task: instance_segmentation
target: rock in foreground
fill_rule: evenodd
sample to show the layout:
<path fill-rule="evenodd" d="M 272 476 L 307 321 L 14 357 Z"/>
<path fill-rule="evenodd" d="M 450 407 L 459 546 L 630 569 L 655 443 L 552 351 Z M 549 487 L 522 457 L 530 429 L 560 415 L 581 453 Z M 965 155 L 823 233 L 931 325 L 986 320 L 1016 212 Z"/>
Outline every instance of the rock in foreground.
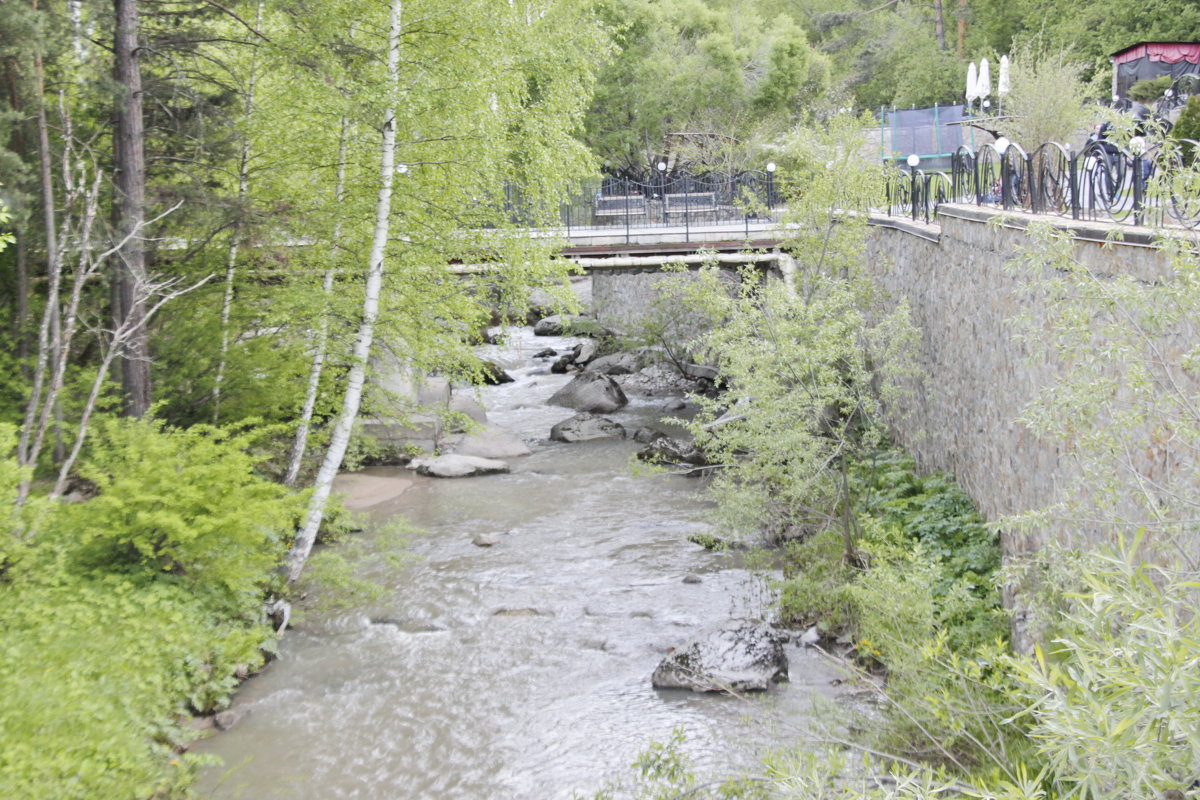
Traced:
<path fill-rule="evenodd" d="M 605 438 L 625 438 L 625 429 L 619 424 L 606 418 L 589 413 L 582 413 L 554 425 L 551 430 L 550 438 L 557 441 L 568 442 L 588 441 Z"/>
<path fill-rule="evenodd" d="M 652 675 L 652 685 L 656 688 L 681 688 L 699 692 L 722 691 L 764 691 L 772 683 L 786 680 L 788 675 L 788 659 L 783 649 L 781 637 L 765 624 L 747 620 L 733 620 L 704 631 L 677 649 L 661 662 Z"/>
<path fill-rule="evenodd" d="M 530 455 L 532 451 L 520 438 L 500 427 L 489 424 L 463 438 L 454 448 L 454 454 L 499 460 Z"/>
<path fill-rule="evenodd" d="M 428 458 L 418 459 L 412 463 L 419 474 L 432 477 L 447 478 L 466 477 L 509 472 L 509 465 L 503 461 L 464 455 L 451 454 Z"/>
<path fill-rule="evenodd" d="M 620 409 L 628 403 L 627 398 L 619 385 L 611 378 L 605 375 L 585 372 L 578 375 L 548 399 L 548 403 L 575 409 L 582 412 L 599 413 L 609 413 Z"/>

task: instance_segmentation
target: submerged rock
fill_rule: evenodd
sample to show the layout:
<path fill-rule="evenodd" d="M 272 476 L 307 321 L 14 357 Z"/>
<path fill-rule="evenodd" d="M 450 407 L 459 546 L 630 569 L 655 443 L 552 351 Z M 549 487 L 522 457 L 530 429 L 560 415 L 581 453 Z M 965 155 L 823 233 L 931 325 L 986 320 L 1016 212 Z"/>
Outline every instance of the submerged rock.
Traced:
<path fill-rule="evenodd" d="M 547 400 L 551 404 L 563 406 L 585 412 L 604 413 L 615 411 L 625 406 L 629 402 L 620 386 L 610 377 L 596 373 L 584 373 L 578 375 Z"/>
<path fill-rule="evenodd" d="M 448 478 L 475 476 L 509 472 L 510 467 L 504 461 L 457 454 L 450 454 L 435 457 L 418 459 L 411 464 L 420 474 L 432 477 Z"/>
<path fill-rule="evenodd" d="M 554 425 L 551 430 L 550 438 L 557 441 L 568 442 L 588 441 L 605 438 L 625 438 L 625 429 L 619 424 L 606 418 L 589 413 L 582 413 Z"/>
<path fill-rule="evenodd" d="M 680 688 L 700 692 L 715 692 L 764 691 L 773 683 L 786 680 L 788 675 L 788 660 L 783 648 L 781 637 L 765 624 L 749 620 L 733 620 L 702 632 L 666 657 L 655 670 L 651 678 L 654 688 Z"/>

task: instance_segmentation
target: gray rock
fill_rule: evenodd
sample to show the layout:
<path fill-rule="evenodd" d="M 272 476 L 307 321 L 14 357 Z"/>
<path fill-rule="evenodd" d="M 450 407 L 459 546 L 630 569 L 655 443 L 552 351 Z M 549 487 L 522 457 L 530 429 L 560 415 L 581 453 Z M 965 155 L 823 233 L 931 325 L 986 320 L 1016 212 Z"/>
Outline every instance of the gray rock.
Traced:
<path fill-rule="evenodd" d="M 449 402 L 451 394 L 450 384 L 447 378 L 432 376 L 424 379 L 416 388 L 416 401 L 419 406 L 444 406 Z"/>
<path fill-rule="evenodd" d="M 651 675 L 654 688 L 683 688 L 698 692 L 721 691 L 733 692 L 766 690 L 772 683 L 788 679 L 788 661 L 779 636 L 765 624 L 749 620 L 733 620 L 704 631 L 666 657 Z"/>
<path fill-rule="evenodd" d="M 460 455 L 473 456 L 488 459 L 503 459 L 519 457 L 531 454 L 531 450 L 527 444 L 518 437 L 502 428 L 489 424 L 480 430 L 469 434 L 453 447 L 453 453 Z"/>
<path fill-rule="evenodd" d="M 226 731 L 232 728 L 244 718 L 246 712 L 241 710 L 230 709 L 217 713 L 213 718 L 213 722 L 216 728 L 222 731 Z"/>
<path fill-rule="evenodd" d="M 573 362 L 573 356 L 569 353 L 557 359 L 552 365 L 550 371 L 555 374 L 566 374 Z"/>
<path fill-rule="evenodd" d="M 663 436 L 650 442 L 648 446 L 637 453 L 637 459 L 648 462 L 700 466 L 705 466 L 711 464 L 704 453 L 691 442 Z"/>
<path fill-rule="evenodd" d="M 683 583 L 688 584 L 698 584 L 702 582 L 701 577 L 693 573 L 687 573 L 682 580 Z"/>
<path fill-rule="evenodd" d="M 625 430 L 621 425 L 606 418 L 589 413 L 580 413 L 553 426 L 551 430 L 550 438 L 557 441 L 568 442 L 588 441 L 605 438 L 624 438 Z"/>
<path fill-rule="evenodd" d="M 573 350 L 573 361 L 575 365 L 582 367 L 595 359 L 599 347 L 595 341 L 589 340 L 576 346 Z"/>
<path fill-rule="evenodd" d="M 689 404 L 681 398 L 673 398 L 663 405 L 663 410 L 670 412 L 680 411 L 686 409 Z"/>
<path fill-rule="evenodd" d="M 558 336 L 562 335 L 572 326 L 578 322 L 579 318 L 572 315 L 556 314 L 541 319 L 534 324 L 534 335 L 539 336 Z"/>
<path fill-rule="evenodd" d="M 461 413 L 477 423 L 482 425 L 488 422 L 486 411 L 483 407 L 471 394 L 455 392 L 450 398 L 447 406 L 450 411 Z M 462 425 L 453 425 L 451 429 L 455 432 L 462 432 Z"/>
<path fill-rule="evenodd" d="M 499 543 L 500 541 L 499 537 L 489 534 L 480 533 L 475 535 L 472 540 L 472 543 L 476 546 L 483 548 L 489 548 Z"/>
<path fill-rule="evenodd" d="M 638 358 L 634 353 L 623 352 L 603 356 L 593 359 L 587 366 L 587 370 L 603 374 L 614 375 L 632 374 L 639 370 Z"/>
<path fill-rule="evenodd" d="M 466 477 L 509 472 L 509 465 L 503 461 L 456 454 L 451 454 L 427 458 L 416 459 L 410 466 L 414 466 L 418 473 L 426 476 L 444 478 Z"/>
<path fill-rule="evenodd" d="M 633 437 L 634 441 L 641 444 L 650 444 L 662 438 L 667 438 L 665 434 L 648 427 L 641 427 L 635 433 Z"/>
<path fill-rule="evenodd" d="M 496 385 L 514 382 L 514 378 L 498 364 L 492 361 L 486 360 L 481 360 L 484 382 L 490 385 Z"/>
<path fill-rule="evenodd" d="M 686 364 L 684 367 L 684 374 L 688 377 L 695 379 L 703 379 L 711 381 L 715 381 L 718 375 L 718 371 L 716 367 L 706 365 L 692 364 Z"/>
<path fill-rule="evenodd" d="M 807 647 L 816 645 L 820 641 L 821 637 L 818 626 L 813 625 L 798 638 L 798 642 L 803 646 Z"/>
<path fill-rule="evenodd" d="M 534 358 L 549 358 L 557 356 L 557 352 L 552 348 L 546 348 L 534 354 Z"/>
<path fill-rule="evenodd" d="M 551 397 L 548 403 L 575 409 L 579 411 L 597 413 L 606 413 L 618 410 L 626 405 L 628 401 L 620 386 L 610 377 L 596 373 L 581 373 Z"/>

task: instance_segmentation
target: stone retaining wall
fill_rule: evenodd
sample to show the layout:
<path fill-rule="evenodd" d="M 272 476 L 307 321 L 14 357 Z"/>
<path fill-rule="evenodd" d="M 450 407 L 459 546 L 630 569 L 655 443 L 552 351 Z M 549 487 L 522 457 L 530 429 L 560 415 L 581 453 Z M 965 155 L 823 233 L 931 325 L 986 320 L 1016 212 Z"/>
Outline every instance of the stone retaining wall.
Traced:
<path fill-rule="evenodd" d="M 895 422 L 895 433 L 924 469 L 951 470 L 988 518 L 1045 507 L 1056 500 L 1073 476 L 1074 462 L 1017 421 L 1038 392 L 1057 378 L 1061 367 L 1052 359 L 1031 360 L 1029 348 L 1016 338 L 1015 316 L 1022 313 L 1032 318 L 1035 329 L 1048 313 L 1043 300 L 1031 294 L 1027 276 L 1005 268 L 1027 242 L 1028 217 L 1013 214 L 1002 224 L 988 223 L 994 213 L 967 206 L 944 206 L 936 227 L 882 218 L 874 218 L 867 259 L 881 286 L 907 299 L 923 336 L 921 358 L 926 374 L 908 419 Z M 1143 279 L 1158 279 L 1168 274 L 1168 261 L 1145 232 L 1129 231 L 1124 243 L 1104 244 L 1110 226 L 1061 222 L 1076 233 L 1075 257 L 1100 275 L 1131 274 Z M 1011 554 L 1036 548 L 1047 532 L 1036 535 L 1006 535 L 1006 551 Z M 1161 468 L 1151 453 L 1144 465 L 1148 475 Z M 1195 334 L 1189 321 L 1184 337 Z"/>

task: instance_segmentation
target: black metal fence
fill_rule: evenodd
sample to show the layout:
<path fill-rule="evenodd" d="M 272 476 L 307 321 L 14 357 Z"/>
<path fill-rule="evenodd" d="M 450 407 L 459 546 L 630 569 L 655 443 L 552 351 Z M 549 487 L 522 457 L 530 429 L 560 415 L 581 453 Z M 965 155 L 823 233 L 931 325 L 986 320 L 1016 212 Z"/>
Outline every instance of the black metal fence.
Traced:
<path fill-rule="evenodd" d="M 602 231 L 624 231 L 627 242 L 638 229 L 677 229 L 685 241 L 690 241 L 692 234 L 704 228 L 742 226 L 747 237 L 751 223 L 777 220 L 781 199 L 773 171 L 697 175 L 660 173 L 644 180 L 625 178 L 606 178 L 588 182 L 572 193 L 560 209 L 560 221 L 569 233 L 587 229 Z"/>
<path fill-rule="evenodd" d="M 1136 225 L 1181 225 L 1192 229 L 1200 223 L 1200 171 L 1184 163 L 1200 153 L 1200 144 L 1190 140 L 1175 140 L 1170 148 L 1136 139 L 1131 142 L 1132 151 L 1103 140 L 1089 142 L 1080 152 L 1056 143 L 1045 143 L 1030 154 L 1013 142 L 1001 147 L 989 143 L 974 151 L 964 146 L 955 151 L 950 172 L 927 172 L 917 169 L 891 178 L 888 186 L 887 213 L 929 222 L 943 201 L 1086 220 L 1107 221 Z"/>

